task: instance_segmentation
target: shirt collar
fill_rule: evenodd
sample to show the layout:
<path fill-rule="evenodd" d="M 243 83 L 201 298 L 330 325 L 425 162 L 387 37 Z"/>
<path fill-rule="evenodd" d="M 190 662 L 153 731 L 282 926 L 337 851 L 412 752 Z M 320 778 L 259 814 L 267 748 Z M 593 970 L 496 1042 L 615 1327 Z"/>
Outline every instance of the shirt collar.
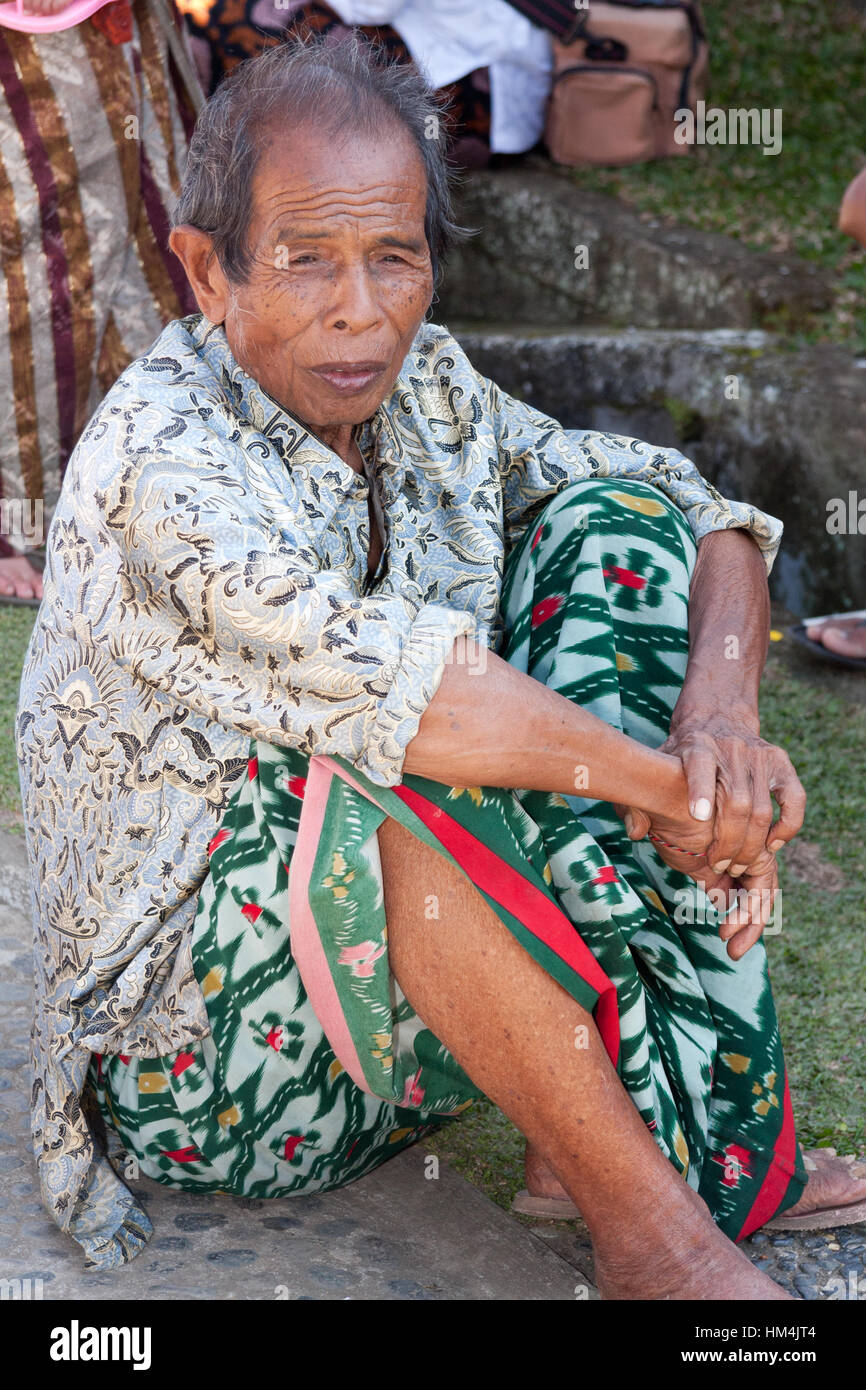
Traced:
<path fill-rule="evenodd" d="M 196 351 L 205 361 L 225 391 L 232 409 L 260 433 L 276 443 L 283 458 L 288 462 L 301 448 L 307 462 L 311 455 L 338 472 L 347 487 L 354 487 L 359 475 L 333 450 L 307 429 L 305 425 L 275 401 L 263 387 L 238 364 L 231 351 L 222 325 L 215 325 L 201 315 L 190 324 L 190 334 Z M 363 454 L 378 454 L 379 434 L 384 433 L 390 445 L 389 452 L 394 459 L 402 455 L 402 445 L 387 408 L 396 393 L 406 388 L 401 382 L 405 365 L 391 393 L 368 420 L 357 427 L 355 434 Z"/>

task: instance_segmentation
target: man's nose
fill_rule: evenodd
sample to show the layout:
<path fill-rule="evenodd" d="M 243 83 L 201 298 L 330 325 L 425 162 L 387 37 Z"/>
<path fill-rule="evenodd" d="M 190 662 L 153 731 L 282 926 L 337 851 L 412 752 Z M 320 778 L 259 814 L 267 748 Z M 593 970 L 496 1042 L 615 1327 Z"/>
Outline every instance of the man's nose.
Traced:
<path fill-rule="evenodd" d="M 343 267 L 338 277 L 336 294 L 328 317 L 330 326 L 344 325 L 354 332 L 361 332 L 375 326 L 383 317 L 375 287 L 367 267 L 362 264 Z"/>

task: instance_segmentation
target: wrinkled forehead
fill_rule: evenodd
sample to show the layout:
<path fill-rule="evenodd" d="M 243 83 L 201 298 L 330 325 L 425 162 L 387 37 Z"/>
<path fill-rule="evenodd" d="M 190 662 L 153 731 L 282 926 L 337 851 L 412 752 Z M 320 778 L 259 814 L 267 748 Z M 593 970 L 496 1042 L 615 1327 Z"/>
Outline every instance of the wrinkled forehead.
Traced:
<path fill-rule="evenodd" d="M 279 223 L 288 230 L 294 225 L 321 224 L 348 227 L 354 220 L 369 227 L 391 221 L 423 230 L 428 196 L 425 165 L 411 135 L 395 121 L 382 122 L 381 129 L 368 131 L 326 131 L 312 125 L 288 130 L 274 117 L 260 134 L 259 155 L 252 191 L 252 234 L 257 238 Z"/>

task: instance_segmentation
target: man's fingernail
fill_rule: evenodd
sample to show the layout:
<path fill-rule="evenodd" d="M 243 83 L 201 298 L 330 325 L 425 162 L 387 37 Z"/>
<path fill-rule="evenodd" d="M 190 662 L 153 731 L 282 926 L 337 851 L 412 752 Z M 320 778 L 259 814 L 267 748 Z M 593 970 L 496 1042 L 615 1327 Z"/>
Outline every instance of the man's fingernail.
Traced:
<path fill-rule="evenodd" d="M 732 877 L 740 877 L 745 871 L 748 866 L 744 864 L 736 864 L 731 867 L 730 872 Z"/>
<path fill-rule="evenodd" d="M 723 873 L 728 867 L 731 861 L 728 859 L 713 865 L 713 870 L 718 873 Z"/>
<path fill-rule="evenodd" d="M 704 798 L 700 798 L 695 803 L 692 810 L 692 814 L 695 819 L 702 820 L 708 820 L 712 812 L 712 806 L 708 799 Z"/>
<path fill-rule="evenodd" d="M 786 842 L 780 839 L 776 839 L 769 843 L 768 849 L 772 852 L 776 852 L 784 846 Z"/>

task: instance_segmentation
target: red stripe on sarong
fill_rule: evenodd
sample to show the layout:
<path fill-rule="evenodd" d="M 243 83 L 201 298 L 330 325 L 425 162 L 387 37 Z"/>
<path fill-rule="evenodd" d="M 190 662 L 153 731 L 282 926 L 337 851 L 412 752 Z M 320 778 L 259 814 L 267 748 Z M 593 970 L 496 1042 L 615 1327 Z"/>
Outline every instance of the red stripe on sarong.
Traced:
<path fill-rule="evenodd" d="M 404 784 L 392 789 L 432 832 L 479 888 L 511 913 L 538 939 L 569 965 L 599 995 L 595 1011 L 596 1024 L 611 1061 L 616 1065 L 619 1055 L 620 1035 L 616 990 L 569 919 L 543 892 L 439 807 Z"/>
<path fill-rule="evenodd" d="M 773 1157 L 768 1171 L 746 1219 L 736 1239 L 741 1241 L 774 1217 L 795 1171 L 796 1155 L 795 1127 L 787 1077 L 785 1076 L 782 1125 L 773 1152 Z"/>
<path fill-rule="evenodd" d="M 443 845 L 476 885 L 507 910 L 583 979 L 598 996 L 594 1015 L 601 1039 L 614 1065 L 618 1063 L 620 1038 L 616 990 L 566 915 L 539 890 L 445 812 L 419 794 L 403 786 L 391 788 Z M 381 803 L 348 772 L 325 754 L 310 758 L 304 798 L 290 870 L 289 888 L 292 952 L 308 997 L 333 1051 L 357 1086 L 371 1094 L 336 988 L 309 901 L 309 886 L 332 778 L 336 775 L 382 810 Z"/>

